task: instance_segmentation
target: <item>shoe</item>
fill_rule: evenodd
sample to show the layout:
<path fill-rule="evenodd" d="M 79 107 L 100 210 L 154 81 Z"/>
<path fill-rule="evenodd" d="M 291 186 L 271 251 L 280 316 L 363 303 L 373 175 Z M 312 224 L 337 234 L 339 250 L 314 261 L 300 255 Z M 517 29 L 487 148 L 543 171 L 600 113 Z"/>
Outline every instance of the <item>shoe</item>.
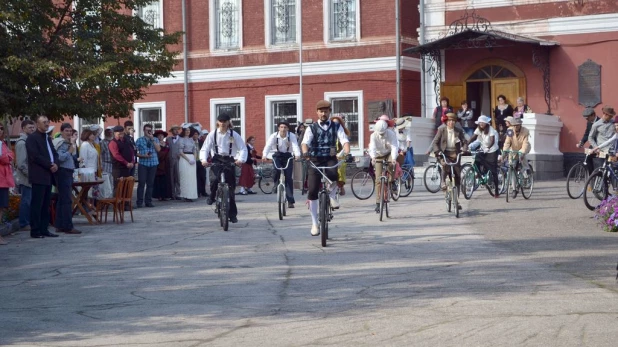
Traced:
<path fill-rule="evenodd" d="M 76 229 L 72 229 L 70 230 L 64 230 L 63 232 L 67 234 L 81 234 L 82 232 Z"/>
<path fill-rule="evenodd" d="M 59 235 L 57 234 L 52 233 L 48 231 L 46 232 L 48 233 L 43 233 L 42 235 L 46 237 L 50 237 L 54 238 L 55 237 L 59 237 Z"/>
<path fill-rule="evenodd" d="M 340 196 L 344 196 L 345 194 L 345 190 L 343 186 L 340 187 L 340 193 L 339 191 Z"/>
<path fill-rule="evenodd" d="M 242 195 L 248 195 L 247 191 L 243 191 L 238 194 Z"/>
<path fill-rule="evenodd" d="M 517 190 L 513 190 L 511 193 L 513 199 L 515 199 L 517 194 Z"/>
<path fill-rule="evenodd" d="M 441 184 L 440 189 L 444 191 L 448 189 L 447 188 L 446 184 Z"/>
<path fill-rule="evenodd" d="M 193 202 L 193 200 L 192 199 L 184 198 L 184 200 L 182 201 L 189 202 Z"/>
<path fill-rule="evenodd" d="M 183 200 L 179 197 L 174 197 L 173 200 L 179 200 L 177 201 Z"/>
<path fill-rule="evenodd" d="M 338 201 L 335 199 L 331 197 L 330 200 L 330 204 L 332 209 L 339 209 L 340 205 Z"/>
<path fill-rule="evenodd" d="M 237 223 L 238 221 L 237 217 L 230 217 L 229 220 L 231 223 Z"/>
<path fill-rule="evenodd" d="M 376 204 L 375 212 L 378 213 L 380 212 L 380 205 L 381 204 L 377 203 Z"/>
<path fill-rule="evenodd" d="M 35 234 L 31 233 L 30 236 L 32 238 L 43 238 L 46 237 L 40 234 Z"/>
<path fill-rule="evenodd" d="M 311 234 L 312 236 L 316 236 L 320 235 L 319 229 L 317 225 L 312 225 L 311 232 Z"/>
<path fill-rule="evenodd" d="M 290 208 L 294 208 L 294 203 L 288 202 L 288 206 L 286 207 Z"/>
<path fill-rule="evenodd" d="M 215 202 L 214 201 L 211 197 L 208 197 L 206 202 L 208 206 L 209 205 L 211 205 Z"/>
<path fill-rule="evenodd" d="M 153 204 L 146 204 L 145 206 L 150 208 L 155 207 Z"/>
<path fill-rule="evenodd" d="M 31 229 L 30 225 L 26 225 L 26 226 L 20 228 L 19 230 L 22 231 L 30 231 Z"/>
<path fill-rule="evenodd" d="M 495 194 L 494 197 L 496 199 L 500 198 L 499 194 Z"/>
<path fill-rule="evenodd" d="M 9 243 L 5 240 L 4 240 L 0 235 L 0 245 L 6 245 Z"/>
<path fill-rule="evenodd" d="M 253 194 L 257 194 L 257 193 L 251 190 L 248 190 L 247 193 L 253 195 Z"/>
<path fill-rule="evenodd" d="M 459 204 L 458 203 L 457 208 L 458 210 L 462 210 L 462 206 Z"/>

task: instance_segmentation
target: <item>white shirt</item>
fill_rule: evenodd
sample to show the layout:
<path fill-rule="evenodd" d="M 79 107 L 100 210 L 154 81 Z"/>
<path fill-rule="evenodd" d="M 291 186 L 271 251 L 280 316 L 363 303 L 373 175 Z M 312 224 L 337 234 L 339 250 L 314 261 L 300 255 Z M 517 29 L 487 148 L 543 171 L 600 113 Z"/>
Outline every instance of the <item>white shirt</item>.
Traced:
<path fill-rule="evenodd" d="M 488 133 L 486 134 L 477 127 L 474 133 L 479 141 L 480 141 L 483 152 L 488 153 L 492 153 L 497 151 L 499 147 L 498 144 L 499 138 L 499 134 L 494 128 L 488 125 L 489 129 Z M 489 145 L 492 137 L 494 138 L 494 143 L 490 148 Z"/>
<path fill-rule="evenodd" d="M 447 127 L 447 143 L 446 150 L 450 151 L 454 151 L 456 148 L 456 142 L 457 140 L 455 136 L 455 132 L 454 129 L 448 129 Z"/>
<path fill-rule="evenodd" d="M 306 126 L 306 128 L 302 143 L 310 147 L 314 136 L 312 130 L 313 125 Z M 339 142 L 342 146 L 349 142 L 348 138 L 344 131 L 342 126 L 340 126 L 337 132 L 337 136 L 339 140 Z M 327 130 L 331 122 L 330 120 L 325 124 L 320 126 L 319 122 L 317 123 L 323 130 Z"/>
<path fill-rule="evenodd" d="M 98 168 L 98 153 L 94 146 L 86 141 L 82 143 L 79 152 L 79 158 L 83 158 L 84 168 L 94 169 L 96 171 Z"/>
<path fill-rule="evenodd" d="M 390 154 L 391 156 L 391 160 L 395 160 L 398 155 L 398 142 L 396 134 L 391 130 L 387 129 L 383 135 L 378 134 L 377 132 L 373 132 L 370 136 L 370 140 L 369 147 L 368 151 L 371 158 L 374 159 L 377 157 L 381 157 Z"/>
<path fill-rule="evenodd" d="M 200 151 L 200 157 L 202 161 L 205 161 L 209 154 L 214 157 L 217 154 L 224 156 L 233 156 L 236 160 L 240 160 L 241 162 L 245 162 L 247 158 L 247 148 L 244 141 L 238 133 L 232 130 L 233 137 L 233 141 L 231 153 L 230 152 L 230 131 L 226 130 L 224 134 L 220 133 L 218 129 L 208 134 Z M 215 135 L 217 141 L 218 153 L 215 152 L 214 139 Z"/>
<path fill-rule="evenodd" d="M 293 153 L 293 156 L 300 157 L 300 150 L 297 139 L 296 135 L 288 131 L 288 136 L 282 138 L 278 132 L 271 135 L 266 142 L 263 152 L 263 158 L 272 158 L 272 154 L 276 152 L 280 152 L 287 153 L 285 152 Z"/>

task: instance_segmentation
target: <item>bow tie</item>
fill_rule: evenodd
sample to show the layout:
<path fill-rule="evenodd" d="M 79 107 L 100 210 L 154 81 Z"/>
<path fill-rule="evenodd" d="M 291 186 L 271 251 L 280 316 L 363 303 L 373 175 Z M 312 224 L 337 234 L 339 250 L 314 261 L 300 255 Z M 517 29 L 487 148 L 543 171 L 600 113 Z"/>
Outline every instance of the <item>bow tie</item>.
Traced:
<path fill-rule="evenodd" d="M 321 126 L 323 126 L 328 125 L 329 121 L 321 121 L 319 122 Z"/>

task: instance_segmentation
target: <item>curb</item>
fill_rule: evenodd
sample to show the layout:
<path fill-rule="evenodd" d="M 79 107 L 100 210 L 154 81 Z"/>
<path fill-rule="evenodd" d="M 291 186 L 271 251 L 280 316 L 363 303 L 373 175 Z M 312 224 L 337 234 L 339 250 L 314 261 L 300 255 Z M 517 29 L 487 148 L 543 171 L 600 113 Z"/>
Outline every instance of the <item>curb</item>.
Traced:
<path fill-rule="evenodd" d="M 12 221 L 4 224 L 0 226 L 0 236 L 5 236 L 10 234 L 19 230 L 19 221 L 20 220 L 16 219 Z"/>

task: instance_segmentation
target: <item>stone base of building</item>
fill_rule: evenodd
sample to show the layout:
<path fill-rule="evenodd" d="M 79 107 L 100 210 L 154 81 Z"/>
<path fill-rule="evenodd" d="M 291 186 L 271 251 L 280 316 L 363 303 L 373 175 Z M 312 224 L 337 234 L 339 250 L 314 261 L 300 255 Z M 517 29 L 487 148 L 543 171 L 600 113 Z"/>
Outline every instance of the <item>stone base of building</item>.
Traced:
<path fill-rule="evenodd" d="M 534 178 L 537 180 L 549 180 L 562 179 L 565 177 L 564 170 L 564 156 L 561 154 L 528 154 L 526 157 L 533 168 L 535 173 Z"/>

